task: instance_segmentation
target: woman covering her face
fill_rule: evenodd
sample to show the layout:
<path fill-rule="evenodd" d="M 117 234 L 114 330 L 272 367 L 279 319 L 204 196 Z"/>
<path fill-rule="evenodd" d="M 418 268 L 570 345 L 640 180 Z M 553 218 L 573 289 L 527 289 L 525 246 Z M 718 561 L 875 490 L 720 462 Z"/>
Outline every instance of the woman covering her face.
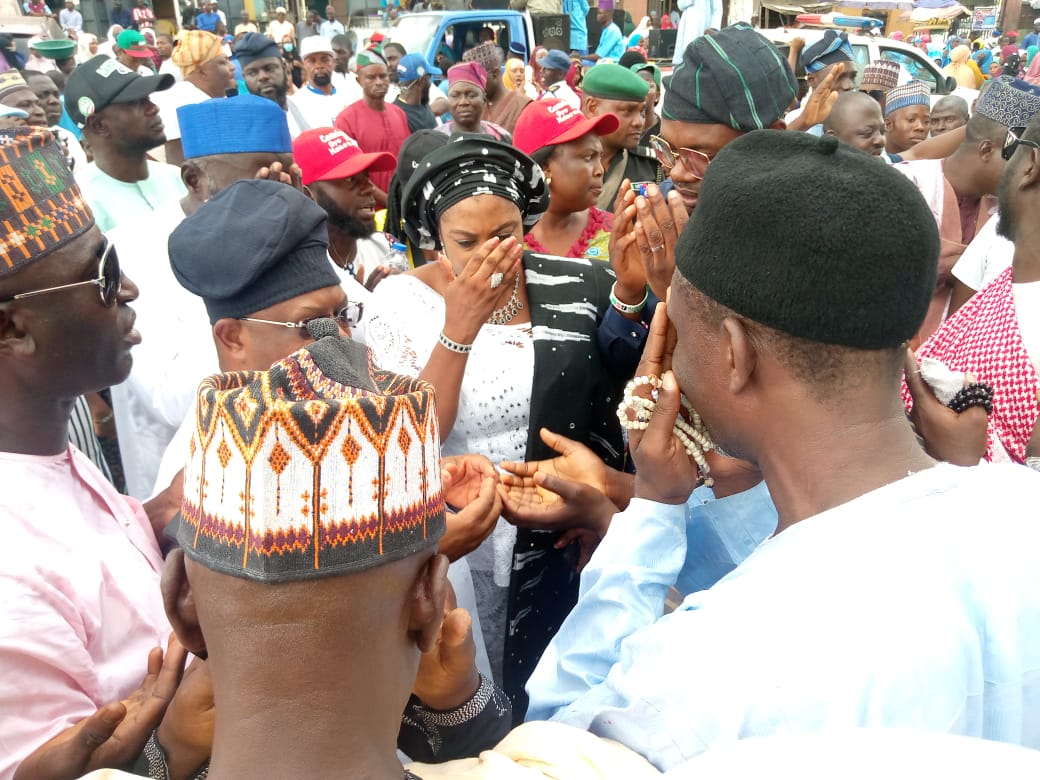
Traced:
<path fill-rule="evenodd" d="M 444 454 L 481 453 L 494 463 L 549 458 L 555 454 L 539 437 L 543 427 L 589 445 L 605 462 L 618 467 L 624 450 L 616 412 L 620 383 L 632 370 L 607 364 L 597 348 L 613 280 L 605 263 L 545 256 L 523 251 L 523 238 L 548 207 L 548 189 L 540 166 L 513 146 L 483 136 L 459 135 L 420 160 L 403 191 L 402 203 L 408 204 L 404 228 L 413 247 L 438 252 L 436 261 L 382 281 L 366 309 L 366 338 L 376 364 L 385 369 L 422 377 L 436 386 L 439 424 Z M 514 703 L 514 717 L 522 719 L 527 703 L 522 687 L 545 646 L 575 602 L 577 581 L 568 551 L 554 548 L 558 534 L 513 528 L 501 518 L 474 541 L 467 559 L 472 572 L 482 630 L 493 670 Z"/>

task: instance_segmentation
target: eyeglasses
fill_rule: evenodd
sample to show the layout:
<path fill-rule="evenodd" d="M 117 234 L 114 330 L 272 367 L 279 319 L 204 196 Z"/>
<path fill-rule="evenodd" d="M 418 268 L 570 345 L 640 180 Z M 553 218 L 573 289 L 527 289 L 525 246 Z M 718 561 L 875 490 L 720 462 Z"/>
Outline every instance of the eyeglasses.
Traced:
<path fill-rule="evenodd" d="M 684 167 L 698 180 L 702 179 L 712 159 L 706 154 L 699 151 L 687 148 L 674 149 L 663 137 L 655 135 L 649 138 L 649 145 L 661 165 L 667 170 L 673 168 L 678 161 L 682 162 Z"/>
<path fill-rule="evenodd" d="M 331 317 L 342 327 L 349 329 L 355 328 L 362 318 L 364 309 L 363 302 L 348 302 L 348 304 L 338 311 Z M 326 319 L 327 317 L 319 316 L 296 322 L 286 321 L 275 321 L 259 318 L 243 317 L 238 319 L 245 321 L 298 329 L 302 338 L 310 338 L 308 324 L 319 319 Z"/>
<path fill-rule="evenodd" d="M 1020 136 L 1025 133 L 1026 127 L 1013 127 L 1009 129 L 1002 148 L 1001 153 L 1003 160 L 1009 161 L 1020 144 L 1040 150 L 1040 143 L 1024 139 Z"/>
<path fill-rule="evenodd" d="M 20 293 L 1 300 L 0 303 L 24 299 L 89 285 L 96 285 L 99 289 L 101 301 L 104 306 L 109 307 L 114 304 L 121 288 L 122 276 L 117 254 L 113 244 L 106 238 L 98 250 L 98 268 L 97 277 L 89 280 Z"/>

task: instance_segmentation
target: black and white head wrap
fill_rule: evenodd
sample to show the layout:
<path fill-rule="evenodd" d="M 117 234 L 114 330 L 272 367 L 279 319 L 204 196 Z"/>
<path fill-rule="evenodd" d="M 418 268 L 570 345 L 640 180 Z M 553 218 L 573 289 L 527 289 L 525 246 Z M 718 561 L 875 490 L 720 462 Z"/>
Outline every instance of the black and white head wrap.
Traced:
<path fill-rule="evenodd" d="M 460 134 L 451 138 L 447 145 L 432 152 L 423 158 L 405 188 L 402 199 L 408 210 L 404 223 L 405 232 L 413 245 L 423 249 L 440 249 L 441 245 L 439 222 L 445 211 L 462 200 L 476 195 L 489 194 L 504 198 L 517 206 L 521 213 L 525 231 L 529 230 L 548 208 L 549 194 L 544 175 L 538 164 L 511 145 L 478 134 Z"/>

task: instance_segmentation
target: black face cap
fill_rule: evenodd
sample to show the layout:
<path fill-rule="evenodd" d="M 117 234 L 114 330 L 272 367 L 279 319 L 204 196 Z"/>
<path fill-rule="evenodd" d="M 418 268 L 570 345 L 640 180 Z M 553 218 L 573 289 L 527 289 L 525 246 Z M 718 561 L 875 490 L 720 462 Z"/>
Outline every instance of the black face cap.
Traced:
<path fill-rule="evenodd" d="M 87 116 L 96 113 L 113 104 L 135 102 L 155 92 L 169 89 L 176 82 L 171 74 L 142 76 L 113 59 L 103 55 L 97 55 L 76 68 L 68 78 L 65 93 L 66 108 L 71 118 L 80 126 L 85 124 Z"/>

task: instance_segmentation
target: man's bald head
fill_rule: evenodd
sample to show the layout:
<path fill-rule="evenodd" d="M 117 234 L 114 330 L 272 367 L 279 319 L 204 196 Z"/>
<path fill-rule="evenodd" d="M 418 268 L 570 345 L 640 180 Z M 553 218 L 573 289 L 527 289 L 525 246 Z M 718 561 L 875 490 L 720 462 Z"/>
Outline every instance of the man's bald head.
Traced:
<path fill-rule="evenodd" d="M 969 106 L 963 98 L 955 95 L 947 95 L 938 100 L 932 108 L 930 116 L 930 128 L 932 136 L 936 136 L 967 124 L 970 114 Z"/>
<path fill-rule="evenodd" d="M 836 136 L 841 141 L 878 157 L 884 149 L 885 139 L 885 125 L 880 106 L 871 96 L 862 92 L 852 91 L 843 93 L 838 97 L 830 114 L 823 124 L 824 134 Z"/>

